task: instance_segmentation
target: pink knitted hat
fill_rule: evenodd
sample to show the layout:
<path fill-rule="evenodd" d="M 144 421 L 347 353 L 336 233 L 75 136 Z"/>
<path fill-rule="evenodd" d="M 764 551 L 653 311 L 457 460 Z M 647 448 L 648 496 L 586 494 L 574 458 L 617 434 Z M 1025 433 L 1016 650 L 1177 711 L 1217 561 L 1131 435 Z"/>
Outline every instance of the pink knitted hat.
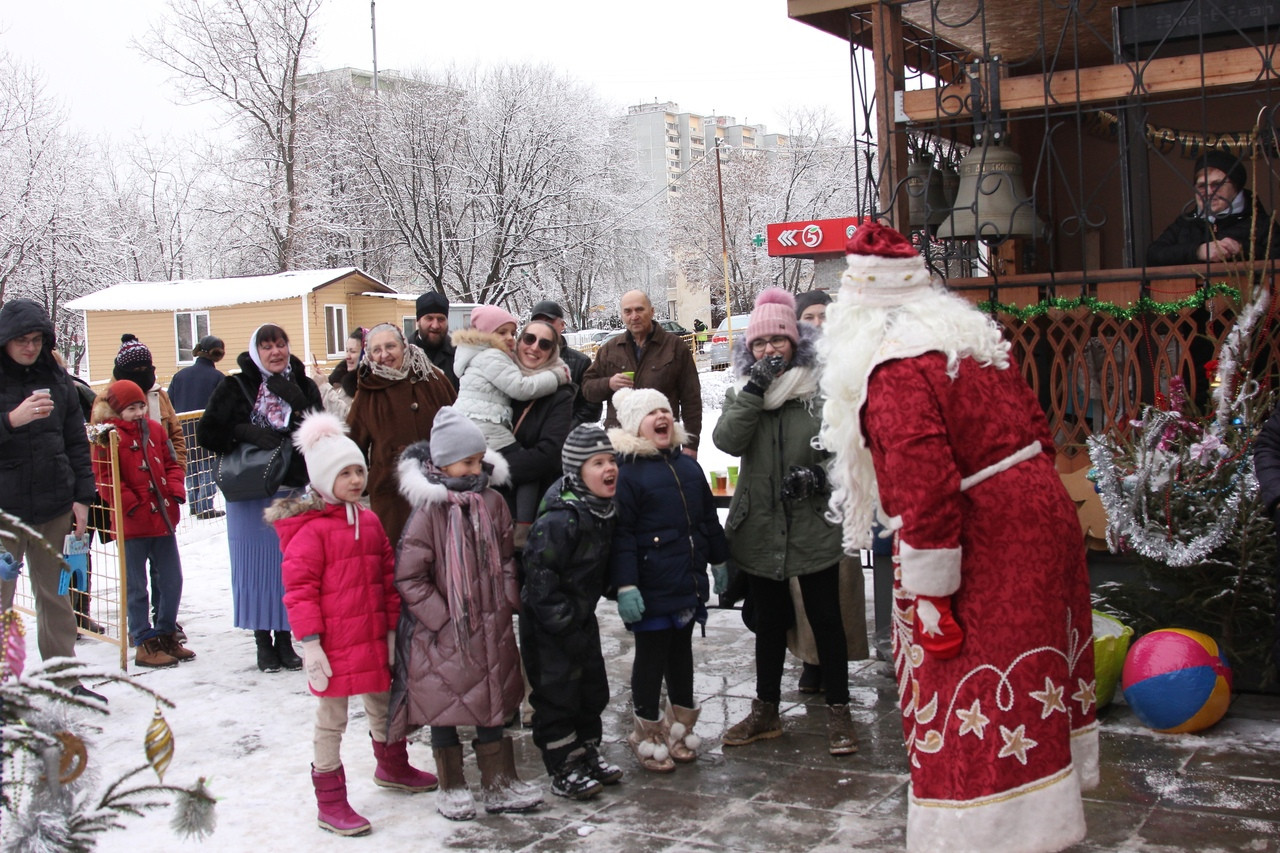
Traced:
<path fill-rule="evenodd" d="M 770 288 L 761 292 L 758 296 L 748 324 L 746 340 L 748 346 L 757 339 L 781 335 L 788 337 L 794 344 L 798 342 L 798 332 L 795 314 L 795 299 L 790 293 L 779 288 Z"/>
<path fill-rule="evenodd" d="M 492 333 L 505 324 L 510 323 L 519 328 L 519 321 L 508 312 L 498 306 L 488 305 L 479 305 L 471 311 L 471 323 L 474 328 L 485 333 Z"/>

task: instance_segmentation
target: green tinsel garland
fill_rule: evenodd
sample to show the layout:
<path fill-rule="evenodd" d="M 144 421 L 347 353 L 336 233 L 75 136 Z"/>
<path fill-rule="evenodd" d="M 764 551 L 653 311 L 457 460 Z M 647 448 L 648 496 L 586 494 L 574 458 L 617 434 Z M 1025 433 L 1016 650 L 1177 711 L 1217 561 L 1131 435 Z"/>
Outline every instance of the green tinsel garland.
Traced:
<path fill-rule="evenodd" d="M 1199 308 L 1212 298 L 1223 294 L 1239 301 L 1240 291 L 1225 284 L 1212 284 L 1183 299 L 1164 303 L 1145 296 L 1126 307 L 1113 303 L 1086 296 L 1075 298 L 1046 298 L 1037 304 L 1026 307 L 990 301 L 979 303 L 977 307 L 985 313 L 1007 314 L 1024 323 L 1033 318 L 1041 316 L 1052 310 L 1070 311 L 1084 306 L 1093 314 L 1105 313 L 1126 321 L 1145 314 L 1171 314 L 1189 308 Z"/>

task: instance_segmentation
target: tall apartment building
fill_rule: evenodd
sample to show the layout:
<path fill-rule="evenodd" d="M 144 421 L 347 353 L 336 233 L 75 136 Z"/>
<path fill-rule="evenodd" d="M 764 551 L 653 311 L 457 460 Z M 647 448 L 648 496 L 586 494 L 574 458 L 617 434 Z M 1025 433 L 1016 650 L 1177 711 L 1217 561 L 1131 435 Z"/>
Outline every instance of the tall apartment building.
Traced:
<path fill-rule="evenodd" d="M 640 171 L 646 177 L 655 193 L 665 188 L 669 199 L 680 195 L 680 177 L 714 150 L 718 138 L 737 151 L 757 151 L 767 154 L 789 146 L 787 135 L 767 132 L 766 126 L 741 124 L 731 115 L 702 115 L 681 111 L 676 103 L 668 101 L 628 107 L 626 123 L 632 138 Z M 718 283 L 688 281 L 673 262 L 671 272 L 666 273 L 666 316 L 691 328 L 695 317 L 711 326 L 709 287 Z M 656 305 L 658 315 L 664 314 L 662 305 Z M 646 285 L 655 290 L 650 282 L 642 282 L 641 289 Z"/>

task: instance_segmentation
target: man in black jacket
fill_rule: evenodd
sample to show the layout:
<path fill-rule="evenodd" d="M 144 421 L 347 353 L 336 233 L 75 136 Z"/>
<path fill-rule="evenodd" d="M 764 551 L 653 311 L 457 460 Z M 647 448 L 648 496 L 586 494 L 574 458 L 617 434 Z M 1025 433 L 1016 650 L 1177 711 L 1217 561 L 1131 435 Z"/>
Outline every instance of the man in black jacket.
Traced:
<path fill-rule="evenodd" d="M 559 304 L 551 300 L 542 300 L 534 305 L 531 314 L 531 320 L 540 320 L 551 324 L 560 336 L 560 357 L 570 369 L 571 382 L 577 387 L 573 410 L 572 427 L 584 423 L 598 423 L 603 411 L 603 403 L 589 401 L 583 396 L 582 387 L 583 375 L 591 364 L 591 358 L 567 345 L 564 336 L 566 326 L 563 310 Z"/>
<path fill-rule="evenodd" d="M 433 290 L 429 290 L 419 296 L 416 302 L 416 322 L 417 328 L 409 343 L 420 348 L 434 365 L 443 371 L 456 391 L 460 383 L 454 371 L 455 349 L 450 339 L 449 320 L 450 305 L 445 295 Z"/>
<path fill-rule="evenodd" d="M 1158 266 L 1239 260 L 1266 260 L 1276 258 L 1277 235 L 1267 212 L 1255 202 L 1251 191 L 1246 188 L 1247 172 L 1240 160 L 1221 151 L 1211 149 L 1197 161 L 1194 175 L 1195 193 L 1194 208 L 1183 212 L 1147 249 L 1147 265 Z"/>
<path fill-rule="evenodd" d="M 79 397 L 68 374 L 54 360 L 55 333 L 53 324 L 41 304 L 29 299 L 11 299 L 0 310 L 0 471 L 0 509 L 20 519 L 45 541 L 21 530 L 9 548 L 15 561 L 25 563 L 35 602 L 40 658 L 73 657 L 78 623 L 68 594 L 58 594 L 62 566 L 53 554 L 61 551 L 66 533 L 85 534 L 89 506 L 96 494 L 89 447 Z M 0 608 L 9 609 L 15 598 L 16 580 L 0 582 Z M 103 702 L 107 699 L 77 684 L 73 693 Z"/>
<path fill-rule="evenodd" d="M 208 334 L 193 347 L 194 364 L 177 372 L 170 381 L 168 393 L 175 410 L 180 413 L 203 410 L 224 375 L 215 365 L 225 356 L 225 344 L 221 339 Z M 213 474 L 213 456 L 198 446 L 195 436 L 195 419 L 184 419 L 182 424 L 187 450 L 187 490 L 189 511 L 196 518 L 207 519 L 220 517 L 226 513 L 213 507 L 213 502 L 216 490 Z"/>

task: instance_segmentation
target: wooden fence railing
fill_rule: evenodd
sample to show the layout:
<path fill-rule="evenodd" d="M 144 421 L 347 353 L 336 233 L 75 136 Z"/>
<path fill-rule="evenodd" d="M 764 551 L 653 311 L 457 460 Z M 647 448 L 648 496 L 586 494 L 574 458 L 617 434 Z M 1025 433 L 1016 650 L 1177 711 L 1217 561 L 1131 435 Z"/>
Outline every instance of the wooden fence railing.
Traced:
<path fill-rule="evenodd" d="M 1276 280 L 1272 269 L 1207 269 L 1203 267 L 1116 271 L 1092 281 L 1023 276 L 1002 280 L 953 280 L 948 284 L 973 302 L 1014 308 L 993 314 L 1013 344 L 1015 360 L 1042 403 L 1058 444 L 1060 468 L 1071 471 L 1089 463 L 1084 444 L 1089 436 L 1123 428 L 1168 389 L 1170 377 L 1181 376 L 1190 399 L 1203 406 L 1209 405 L 1210 379 L 1204 370 L 1234 325 L 1238 309 L 1257 287 L 1267 287 L 1274 297 Z M 1280 324 L 1276 324 L 1278 308 L 1273 297 L 1250 367 L 1265 390 L 1273 386 L 1280 363 Z M 1026 308 L 1034 305 L 1069 304 L 1083 297 L 1104 300 L 1126 309 L 1142 298 L 1177 307 L 1139 312 L 1099 310 L 1095 302 L 1062 309 L 1051 307 L 1027 317 Z M 1225 295 L 1212 295 L 1193 307 L 1183 304 L 1216 285 L 1226 285 L 1242 292 L 1240 301 Z"/>

